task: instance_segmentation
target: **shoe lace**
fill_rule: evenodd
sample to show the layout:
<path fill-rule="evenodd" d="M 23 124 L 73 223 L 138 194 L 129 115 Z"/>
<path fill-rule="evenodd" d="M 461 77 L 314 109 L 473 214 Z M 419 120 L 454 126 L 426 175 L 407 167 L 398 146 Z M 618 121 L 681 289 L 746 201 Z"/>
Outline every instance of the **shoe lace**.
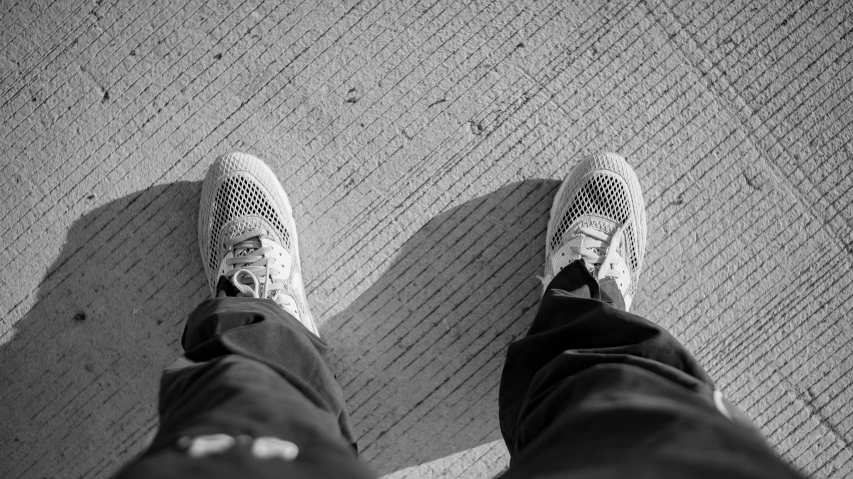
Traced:
<path fill-rule="evenodd" d="M 261 236 L 268 233 L 263 229 L 252 229 L 225 241 L 225 247 L 233 252 L 233 257 L 225 259 L 226 267 L 225 277 L 242 293 L 238 295 L 259 298 L 267 298 L 276 297 L 276 292 L 285 289 L 285 282 L 290 276 L 289 267 L 286 272 L 272 253 L 272 248 L 262 246 Z M 259 290 L 263 285 L 263 291 Z"/>
<path fill-rule="evenodd" d="M 598 282 L 607 277 L 618 278 L 621 270 L 617 267 L 625 261 L 618 252 L 623 238 L 623 233 L 630 222 L 626 222 L 616 228 L 611 236 L 594 228 L 583 226 L 579 227 L 569 239 L 569 241 L 581 236 L 580 244 L 570 246 L 571 260 L 582 259 L 585 263 Z M 546 288 L 554 276 L 549 274 L 543 276 L 537 276 Z"/>

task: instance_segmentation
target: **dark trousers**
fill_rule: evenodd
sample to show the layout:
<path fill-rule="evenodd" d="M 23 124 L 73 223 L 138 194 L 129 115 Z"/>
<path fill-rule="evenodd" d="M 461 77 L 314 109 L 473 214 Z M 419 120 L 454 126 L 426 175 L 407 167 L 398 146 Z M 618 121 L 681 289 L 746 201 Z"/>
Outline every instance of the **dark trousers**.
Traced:
<path fill-rule="evenodd" d="M 716 393 L 712 381 L 685 348 L 656 324 L 612 306 L 622 304 L 617 288 L 604 281 L 600 286 L 579 261 L 559 273 L 548 287 L 527 336 L 510 344 L 500 388 L 500 427 L 511 455 L 511 466 L 504 478 L 740 477 L 761 478 L 799 477 L 781 462 L 746 418 Z M 186 354 L 163 372 L 160 396 L 160 429 L 149 449 L 118 473 L 121 478 L 222 477 L 367 478 L 376 476 L 358 460 L 340 386 L 322 358 L 327 346 L 272 301 L 247 298 L 218 298 L 205 301 L 190 315 L 182 341 Z M 296 448 L 275 449 L 264 438 L 286 441 Z"/>

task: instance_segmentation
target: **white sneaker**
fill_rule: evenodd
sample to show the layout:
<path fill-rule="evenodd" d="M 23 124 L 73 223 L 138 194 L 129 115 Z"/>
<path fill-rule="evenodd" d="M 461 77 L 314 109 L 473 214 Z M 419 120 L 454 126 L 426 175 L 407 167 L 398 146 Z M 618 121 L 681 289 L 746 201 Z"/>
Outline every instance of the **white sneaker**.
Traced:
<path fill-rule="evenodd" d="M 613 153 L 604 153 L 584 158 L 575 166 L 563 182 L 556 195 L 551 209 L 546 238 L 546 252 L 545 275 L 542 280 L 545 287 L 565 266 L 581 258 L 593 276 L 599 281 L 606 278 L 613 278 L 624 298 L 625 310 L 629 310 L 637 288 L 644 255 L 646 238 L 646 221 L 645 206 L 640 185 L 635 173 L 623 157 Z"/>
<path fill-rule="evenodd" d="M 309 308 L 301 274 L 296 227 L 287 195 L 272 170 L 256 157 L 241 153 L 230 153 L 217 158 L 206 174 L 201 195 L 198 230 L 200 249 L 210 290 L 215 295 L 218 279 L 223 275 L 240 291 L 239 295 L 272 299 L 306 326 L 310 331 L 319 336 L 318 330 Z"/>

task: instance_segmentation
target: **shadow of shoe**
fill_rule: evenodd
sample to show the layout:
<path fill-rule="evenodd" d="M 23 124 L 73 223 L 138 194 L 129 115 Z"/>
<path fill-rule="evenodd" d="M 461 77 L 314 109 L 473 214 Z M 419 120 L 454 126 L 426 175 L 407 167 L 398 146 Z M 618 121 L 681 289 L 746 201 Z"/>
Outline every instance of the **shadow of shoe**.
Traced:
<path fill-rule="evenodd" d="M 379 280 L 347 308 L 323 324 L 321 332 L 335 348 L 331 365 L 344 389 L 364 459 L 382 474 L 419 464 L 500 439 L 497 409 L 498 387 L 507 344 L 524 333 L 534 317 L 542 286 L 535 276 L 543 274 L 545 234 L 550 207 L 559 182 L 552 180 L 530 180 L 507 185 L 488 195 L 469 201 L 432 219 L 404 245 L 395 261 Z"/>

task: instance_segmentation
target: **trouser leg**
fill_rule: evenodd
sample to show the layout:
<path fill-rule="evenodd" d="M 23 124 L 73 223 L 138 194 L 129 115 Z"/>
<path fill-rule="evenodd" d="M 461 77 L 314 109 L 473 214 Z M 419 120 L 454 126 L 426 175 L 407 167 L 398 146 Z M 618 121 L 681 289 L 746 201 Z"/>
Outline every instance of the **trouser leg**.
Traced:
<path fill-rule="evenodd" d="M 354 440 L 345 409 L 342 391 L 322 357 L 327 345 L 271 300 L 227 297 L 205 301 L 190 315 L 182 340 L 185 354 L 166 369 L 162 377 L 159 403 L 160 427 L 151 447 L 119 474 L 120 478 L 197 477 L 244 477 L 361 478 L 376 477 L 356 457 Z"/>
<path fill-rule="evenodd" d="M 747 419 L 715 391 L 714 384 L 690 353 L 674 338 L 653 322 L 613 307 L 621 301 L 616 285 L 598 284 L 579 260 L 565 268 L 549 285 L 528 334 L 510 345 L 500 387 L 500 426 L 512 459 L 506 478 L 567 477 L 798 477 L 789 467 L 782 463 Z"/>

